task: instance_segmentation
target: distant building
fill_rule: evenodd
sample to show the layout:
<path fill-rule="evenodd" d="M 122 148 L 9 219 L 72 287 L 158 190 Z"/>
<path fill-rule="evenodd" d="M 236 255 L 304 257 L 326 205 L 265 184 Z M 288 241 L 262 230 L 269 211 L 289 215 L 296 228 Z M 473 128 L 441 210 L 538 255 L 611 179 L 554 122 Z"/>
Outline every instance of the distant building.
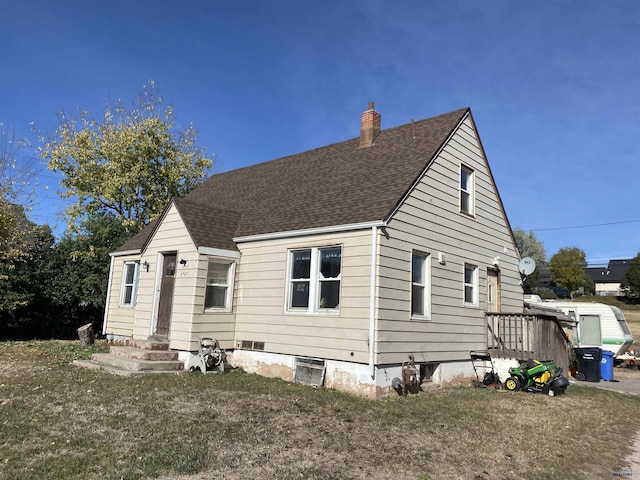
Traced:
<path fill-rule="evenodd" d="M 621 289 L 620 285 L 631 263 L 632 259 L 617 259 L 610 260 L 607 267 L 586 268 L 586 275 L 593 280 L 595 285 L 595 295 L 602 296 L 622 296 L 625 294 Z"/>

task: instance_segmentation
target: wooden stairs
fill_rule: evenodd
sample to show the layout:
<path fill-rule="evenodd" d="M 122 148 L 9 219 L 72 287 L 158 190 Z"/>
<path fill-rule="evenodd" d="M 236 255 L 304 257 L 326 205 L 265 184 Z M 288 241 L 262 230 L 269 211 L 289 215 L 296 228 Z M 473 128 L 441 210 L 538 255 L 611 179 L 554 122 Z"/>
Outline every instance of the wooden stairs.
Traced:
<path fill-rule="evenodd" d="M 178 360 L 178 352 L 170 351 L 168 340 L 151 337 L 145 340 L 128 339 L 124 345 L 112 345 L 108 353 L 93 354 L 91 360 L 76 360 L 72 363 L 78 366 L 95 369 L 100 369 L 123 376 L 136 376 L 161 373 L 179 373 L 184 371 L 184 363 Z"/>

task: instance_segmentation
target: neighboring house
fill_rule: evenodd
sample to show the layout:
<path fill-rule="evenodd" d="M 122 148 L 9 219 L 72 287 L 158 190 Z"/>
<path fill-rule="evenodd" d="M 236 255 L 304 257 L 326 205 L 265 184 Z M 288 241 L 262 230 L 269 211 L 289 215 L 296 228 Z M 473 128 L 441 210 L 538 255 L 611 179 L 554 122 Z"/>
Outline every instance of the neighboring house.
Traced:
<path fill-rule="evenodd" d="M 622 296 L 626 293 L 619 287 L 633 259 L 616 259 L 610 260 L 607 267 L 587 268 L 586 271 L 587 276 L 593 280 L 595 285 L 595 294 L 599 296 Z"/>
<path fill-rule="evenodd" d="M 215 337 L 230 354 L 231 363 L 251 372 L 293 380 L 311 367 L 320 370 L 325 386 L 376 398 L 390 392 L 393 378 L 400 376 L 401 365 L 413 355 L 423 374 L 439 384 L 474 375 L 468 352 L 487 349 L 487 312 L 524 312 L 516 244 L 470 110 L 466 108 L 382 131 L 381 118 L 371 105 L 362 115 L 360 137 L 245 168 L 214 175 L 183 199 L 174 199 L 158 219 L 113 254 L 103 332 L 113 338 L 143 339 L 153 335 L 167 336 L 172 349 L 187 352 L 197 350 L 200 337 Z"/>

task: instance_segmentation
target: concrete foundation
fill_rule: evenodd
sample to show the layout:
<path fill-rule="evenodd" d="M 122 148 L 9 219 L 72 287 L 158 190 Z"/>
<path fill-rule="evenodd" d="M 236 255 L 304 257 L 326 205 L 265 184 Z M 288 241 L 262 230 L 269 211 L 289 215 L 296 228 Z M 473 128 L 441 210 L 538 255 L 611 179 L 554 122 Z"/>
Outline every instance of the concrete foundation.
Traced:
<path fill-rule="evenodd" d="M 376 367 L 373 376 L 367 364 L 330 360 L 325 360 L 325 366 L 324 387 L 346 392 L 368 398 L 377 399 L 397 394 L 392 385 L 394 378 L 401 378 L 402 365 L 388 365 Z M 293 381 L 295 377 L 296 356 L 238 349 L 227 355 L 231 366 L 243 368 L 246 372 Z M 431 386 L 435 387 L 459 385 L 468 385 L 475 376 L 470 360 L 430 364 L 431 376 L 423 381 L 423 387 Z"/>

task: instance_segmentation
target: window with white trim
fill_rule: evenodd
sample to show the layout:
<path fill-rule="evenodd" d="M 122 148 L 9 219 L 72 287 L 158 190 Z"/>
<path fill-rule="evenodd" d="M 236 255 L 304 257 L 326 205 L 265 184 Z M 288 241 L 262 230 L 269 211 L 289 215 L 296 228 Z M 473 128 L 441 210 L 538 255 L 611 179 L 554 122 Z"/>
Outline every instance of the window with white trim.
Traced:
<path fill-rule="evenodd" d="M 430 313 L 430 288 L 429 255 L 421 252 L 414 252 L 412 255 L 412 272 L 411 295 L 411 310 L 412 318 L 428 318 Z"/>
<path fill-rule="evenodd" d="M 220 310 L 227 311 L 231 310 L 233 287 L 233 276 L 235 263 L 231 262 L 226 262 L 216 259 L 209 259 L 205 292 L 204 309 L 207 311 L 218 311 Z"/>
<path fill-rule="evenodd" d="M 340 301 L 341 265 L 342 250 L 339 246 L 294 250 L 290 251 L 288 275 L 288 286 L 289 292 L 287 310 L 292 311 L 316 312 L 325 311 L 329 312 L 338 310 Z"/>
<path fill-rule="evenodd" d="M 474 171 L 466 166 L 462 165 L 460 171 L 460 212 L 472 215 L 474 214 Z"/>
<path fill-rule="evenodd" d="M 465 305 L 470 306 L 476 306 L 478 303 L 478 267 L 470 264 L 464 264 L 464 301 Z"/>
<path fill-rule="evenodd" d="M 136 261 L 129 261 L 124 263 L 123 270 L 123 275 L 120 299 L 120 306 L 125 307 L 134 307 L 136 300 L 139 268 L 140 264 Z"/>

